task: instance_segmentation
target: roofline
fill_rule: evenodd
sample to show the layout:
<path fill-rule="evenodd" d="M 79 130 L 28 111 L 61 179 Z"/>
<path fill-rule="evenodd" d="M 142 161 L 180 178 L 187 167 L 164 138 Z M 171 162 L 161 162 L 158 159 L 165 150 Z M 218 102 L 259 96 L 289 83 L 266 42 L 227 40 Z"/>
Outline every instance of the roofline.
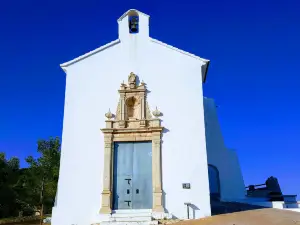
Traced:
<path fill-rule="evenodd" d="M 120 43 L 120 39 L 116 39 L 118 40 L 115 40 L 100 47 L 99 47 L 96 49 L 89 52 L 74 59 L 64 63 L 60 64 L 60 67 L 63 69 L 65 69 L 65 67 L 69 66 L 88 57 L 93 55 L 108 48 L 117 44 Z"/>
<path fill-rule="evenodd" d="M 110 47 L 120 43 L 121 42 L 120 39 L 117 39 L 113 41 L 97 48 L 97 49 L 91 51 L 74 59 L 61 64 L 60 65 L 60 66 L 66 73 L 66 67 L 67 67 L 73 64 L 91 56 Z M 210 60 L 202 58 L 186 51 L 179 49 L 173 46 L 167 44 L 156 39 L 154 39 L 150 37 L 150 41 L 159 44 L 176 51 L 196 59 L 202 62 L 206 67 L 204 74 L 202 78 L 202 82 L 205 83 L 209 66 Z"/>
<path fill-rule="evenodd" d="M 142 12 L 135 9 L 130 9 L 127 11 L 117 20 L 118 22 L 122 20 L 130 11 L 134 11 L 138 13 L 139 14 L 140 14 L 149 18 L 150 16 Z"/>
<path fill-rule="evenodd" d="M 205 66 L 206 64 L 206 69 L 204 74 L 202 78 L 202 82 L 205 83 L 207 75 L 209 65 L 210 61 L 210 60 L 202 58 L 186 51 L 179 49 L 173 46 L 167 44 L 156 39 L 150 38 L 151 41 L 158 44 L 162 45 L 173 50 L 177 51 L 181 53 L 189 56 L 196 59 L 201 61 Z"/>
<path fill-rule="evenodd" d="M 205 63 L 209 62 L 209 60 L 202 58 L 186 51 L 182 50 L 170 45 L 156 39 L 152 38 L 150 38 L 151 40 L 152 41 L 158 44 L 160 44 L 173 50 L 177 51 L 181 53 L 189 56 L 199 60 Z"/>

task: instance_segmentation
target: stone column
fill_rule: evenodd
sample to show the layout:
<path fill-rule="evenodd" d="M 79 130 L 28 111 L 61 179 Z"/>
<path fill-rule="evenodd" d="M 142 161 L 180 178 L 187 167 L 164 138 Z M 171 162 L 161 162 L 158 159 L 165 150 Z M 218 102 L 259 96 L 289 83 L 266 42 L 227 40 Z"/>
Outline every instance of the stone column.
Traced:
<path fill-rule="evenodd" d="M 146 112 L 145 108 L 146 110 L 145 103 L 145 96 L 143 92 L 143 95 L 141 97 L 141 119 L 144 120 L 145 120 L 145 110 Z"/>
<path fill-rule="evenodd" d="M 140 123 L 140 127 L 146 127 L 146 122 L 145 118 L 146 120 L 145 113 L 145 96 L 143 92 L 142 95 L 140 99 L 140 114 L 141 118 Z"/>
<path fill-rule="evenodd" d="M 153 132 L 152 135 L 152 171 L 153 177 L 152 175 L 153 189 L 153 211 L 156 212 L 163 212 L 164 210 L 162 204 L 162 192 L 161 165 L 161 132 Z"/>
<path fill-rule="evenodd" d="M 120 113 L 121 117 L 120 120 L 125 120 L 125 96 L 122 92 L 120 95 L 120 107 L 121 105 L 120 109 Z"/>
<path fill-rule="evenodd" d="M 104 159 L 103 182 L 102 201 L 101 206 L 100 213 L 105 214 L 109 214 L 113 211 L 111 209 L 112 195 L 111 184 L 112 164 L 112 133 L 104 133 Z"/>

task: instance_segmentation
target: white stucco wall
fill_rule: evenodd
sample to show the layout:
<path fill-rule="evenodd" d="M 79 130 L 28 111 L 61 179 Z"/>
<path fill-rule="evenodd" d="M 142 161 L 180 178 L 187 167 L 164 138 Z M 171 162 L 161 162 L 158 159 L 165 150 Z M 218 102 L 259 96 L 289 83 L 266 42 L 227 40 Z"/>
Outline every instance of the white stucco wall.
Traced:
<path fill-rule="evenodd" d="M 179 218 L 186 218 L 186 207 L 183 202 L 191 202 L 195 211 L 195 218 L 210 216 L 210 207 L 204 122 L 201 66 L 203 62 L 197 58 L 187 55 L 158 43 L 148 37 L 148 18 L 140 15 L 140 21 L 141 32 L 137 35 L 129 35 L 126 16 L 120 23 L 119 34 L 120 42 L 117 44 L 65 68 L 67 75 L 61 163 L 59 183 L 59 190 L 57 198 L 57 206 L 53 211 L 52 224 L 57 225 L 75 224 L 86 225 L 96 222 L 101 203 L 104 140 L 100 129 L 105 127 L 105 113 L 110 109 L 115 112 L 119 98 L 118 90 L 122 81 L 126 82 L 130 72 L 134 72 L 139 78 L 145 82 L 149 91 L 147 99 L 152 111 L 157 107 L 163 113 L 162 124 L 168 131 L 163 135 L 162 152 L 162 173 L 165 207 L 168 212 Z M 182 183 L 191 183 L 191 190 L 182 189 Z"/>
<path fill-rule="evenodd" d="M 219 171 L 221 196 L 221 200 L 228 201 L 232 200 L 236 200 L 244 198 L 246 193 L 243 179 L 237 155 L 235 151 L 227 149 L 224 142 L 217 114 L 217 109 L 213 99 L 208 98 L 204 97 L 204 106 L 206 130 L 206 137 L 207 151 L 208 163 L 217 167 Z"/>

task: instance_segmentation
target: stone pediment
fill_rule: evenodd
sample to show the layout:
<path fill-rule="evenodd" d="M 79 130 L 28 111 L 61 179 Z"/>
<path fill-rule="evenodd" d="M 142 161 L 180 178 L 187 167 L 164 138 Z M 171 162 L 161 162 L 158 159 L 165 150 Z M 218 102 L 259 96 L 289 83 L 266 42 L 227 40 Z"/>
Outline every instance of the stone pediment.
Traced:
<path fill-rule="evenodd" d="M 113 115 L 109 112 L 105 114 L 108 119 L 109 123 L 111 123 L 111 128 L 141 128 L 154 127 L 160 126 L 159 120 L 154 118 L 151 113 L 149 105 L 147 99 L 147 92 L 146 85 L 143 81 L 139 84 L 137 84 L 137 78 L 134 73 L 130 73 L 128 77 L 128 83 L 125 85 L 124 80 L 120 87 L 118 91 L 120 96 L 116 111 L 115 117 L 113 119 Z M 157 118 L 160 114 L 155 114 Z"/>

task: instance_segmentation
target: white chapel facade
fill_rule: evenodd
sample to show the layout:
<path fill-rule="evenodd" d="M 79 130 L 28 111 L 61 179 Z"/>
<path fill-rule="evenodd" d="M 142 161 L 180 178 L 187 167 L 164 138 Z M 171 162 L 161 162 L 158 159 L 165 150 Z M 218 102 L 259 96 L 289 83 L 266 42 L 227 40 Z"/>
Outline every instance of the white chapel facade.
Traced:
<path fill-rule="evenodd" d="M 202 84 L 205 82 L 209 61 L 149 37 L 149 16 L 136 10 L 129 10 L 118 19 L 119 35 L 118 39 L 84 55 L 61 65 L 66 74 L 66 87 L 60 171 L 56 203 L 52 213 L 52 225 L 78 225 L 103 224 L 115 222 L 122 224 L 122 217 L 133 222 L 148 222 L 152 220 L 166 218 L 193 219 L 211 216 L 210 196 L 226 200 L 238 199 L 245 197 L 245 189 L 236 154 L 224 146 L 213 100 L 203 97 Z"/>

